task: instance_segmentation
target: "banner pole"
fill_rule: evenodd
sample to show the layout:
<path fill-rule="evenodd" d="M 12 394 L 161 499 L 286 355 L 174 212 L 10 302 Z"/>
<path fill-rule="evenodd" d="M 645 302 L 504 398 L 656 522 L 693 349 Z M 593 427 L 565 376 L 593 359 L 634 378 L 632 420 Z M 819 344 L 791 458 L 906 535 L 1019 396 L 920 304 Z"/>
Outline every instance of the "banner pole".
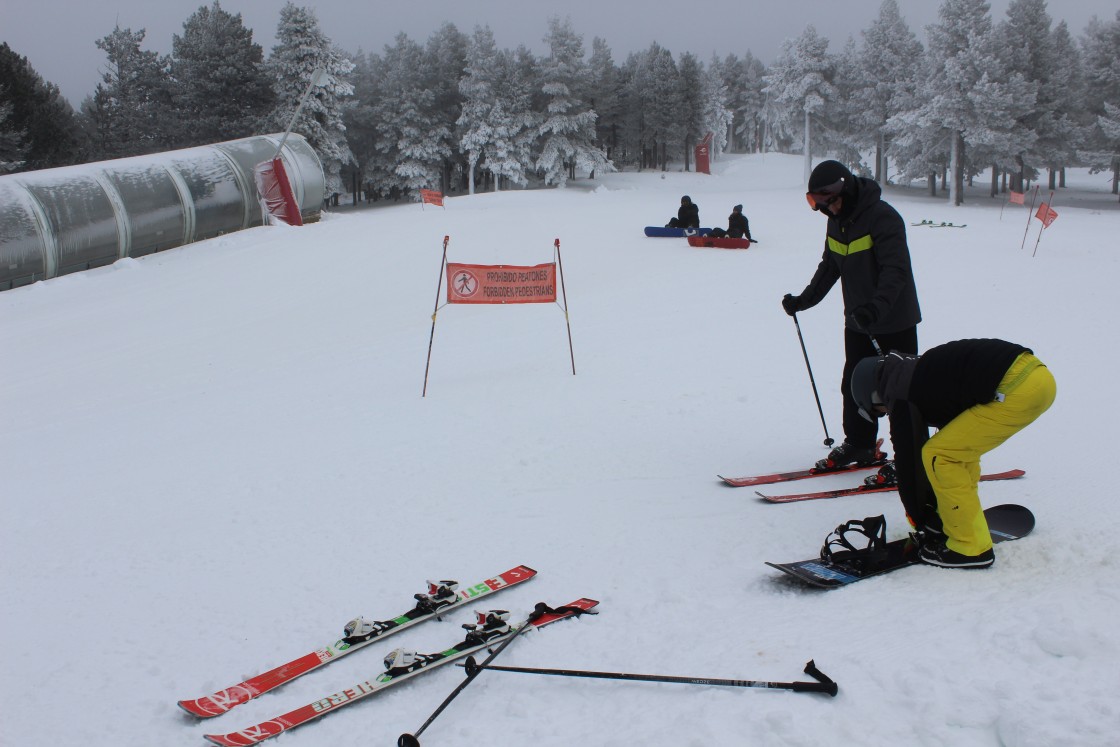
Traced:
<path fill-rule="evenodd" d="M 566 289 L 564 281 L 562 262 L 560 251 L 560 241 L 557 237 L 554 242 L 560 278 L 560 282 L 564 304 L 564 310 L 570 353 L 573 375 L 576 375 L 576 371 L 574 359 L 574 350 L 572 345 L 572 341 L 568 311 L 568 306 L 566 296 Z"/>
<path fill-rule="evenodd" d="M 1025 246 L 1025 242 L 1029 232 L 1030 220 L 1034 212 L 1035 202 L 1039 188 L 1037 183 L 1031 196 L 1032 201 L 1027 213 L 1027 216 L 1023 239 L 1021 243 L 1021 251 Z"/>
<path fill-rule="evenodd" d="M 446 260 L 447 248 L 449 241 L 449 236 L 445 235 L 443 242 L 443 249 L 441 261 L 440 275 L 437 284 L 437 292 L 435 301 L 435 305 L 432 316 L 432 323 L 422 393 L 422 397 L 426 397 L 426 390 L 430 366 L 430 362 L 434 339 L 434 333 L 439 304 L 439 300 L 442 287 L 442 282 Z"/>
<path fill-rule="evenodd" d="M 1046 221 L 1043 219 L 1039 219 L 1042 224 L 1032 253 L 1032 257 L 1036 256 L 1042 233 L 1046 227 Z M 1054 191 L 1050 192 L 1049 202 L 1046 203 L 1047 207 L 1047 217 L 1052 208 Z"/>

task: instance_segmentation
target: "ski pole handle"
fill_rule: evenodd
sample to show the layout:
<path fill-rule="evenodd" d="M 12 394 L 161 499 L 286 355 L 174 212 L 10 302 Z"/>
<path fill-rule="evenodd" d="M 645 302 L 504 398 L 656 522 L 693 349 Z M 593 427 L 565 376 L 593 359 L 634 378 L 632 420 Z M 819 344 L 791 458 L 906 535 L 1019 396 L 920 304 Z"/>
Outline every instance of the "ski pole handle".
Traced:
<path fill-rule="evenodd" d="M 838 688 L 836 683 L 830 678 L 822 673 L 816 666 L 814 660 L 810 660 L 804 668 L 804 672 L 817 680 L 819 684 L 814 688 L 812 683 L 794 683 L 796 684 L 809 685 L 808 690 L 826 693 L 833 697 L 837 696 Z"/>

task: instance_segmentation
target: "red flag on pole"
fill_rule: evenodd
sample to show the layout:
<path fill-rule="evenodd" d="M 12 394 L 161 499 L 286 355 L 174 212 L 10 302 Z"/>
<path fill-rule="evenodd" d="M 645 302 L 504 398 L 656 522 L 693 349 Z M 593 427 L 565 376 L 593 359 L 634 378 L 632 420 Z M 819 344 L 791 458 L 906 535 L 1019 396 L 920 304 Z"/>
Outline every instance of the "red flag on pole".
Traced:
<path fill-rule="evenodd" d="M 423 204 L 431 204 L 442 207 L 443 205 L 443 196 L 442 192 L 434 190 L 422 189 L 420 191 Z"/>
<path fill-rule="evenodd" d="M 303 225 L 301 214 L 281 159 L 277 157 L 257 164 L 254 169 L 255 180 L 262 203 L 270 218 L 284 224 L 298 226 Z"/>
<path fill-rule="evenodd" d="M 1025 193 L 1017 192 L 1011 189 L 1009 198 L 1009 202 L 1014 204 L 1025 205 Z"/>
<path fill-rule="evenodd" d="M 1055 221 L 1059 214 L 1051 208 L 1049 203 L 1043 202 L 1040 205 L 1035 215 L 1043 224 L 1044 228 L 1048 228 Z"/>

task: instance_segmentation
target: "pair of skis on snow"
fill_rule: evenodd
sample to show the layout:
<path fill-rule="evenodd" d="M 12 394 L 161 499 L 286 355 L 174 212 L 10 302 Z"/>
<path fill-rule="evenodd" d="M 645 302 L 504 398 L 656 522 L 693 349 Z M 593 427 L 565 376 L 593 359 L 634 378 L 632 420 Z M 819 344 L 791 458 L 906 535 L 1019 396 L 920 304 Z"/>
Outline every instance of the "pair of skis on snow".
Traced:
<path fill-rule="evenodd" d="M 744 477 L 719 477 L 726 484 L 733 487 L 754 487 L 844 473 L 863 471 L 880 467 L 885 463 L 884 459 L 865 465 L 855 465 L 819 470 L 815 468 L 790 472 Z M 860 494 L 897 491 L 897 484 L 869 484 L 865 483 L 854 487 L 779 495 L 765 494 L 759 491 L 755 491 L 760 498 L 770 503 L 783 503 L 810 500 L 836 498 Z M 1025 471 L 1017 469 L 1002 472 L 982 475 L 980 481 L 993 481 L 1015 479 L 1026 475 Z"/>
<path fill-rule="evenodd" d="M 230 733 L 204 735 L 209 742 L 226 747 L 246 747 L 273 737 L 345 706 L 374 695 L 424 672 L 464 658 L 511 639 L 529 628 L 541 628 L 554 622 L 591 610 L 599 604 L 596 600 L 581 598 L 555 610 L 540 603 L 532 615 L 520 623 L 508 624 L 505 611 L 479 612 L 477 624 L 462 626 L 470 630 L 460 642 L 434 654 L 419 654 L 397 650 L 385 657 L 386 672 L 264 722 Z M 416 594 L 417 605 L 399 616 L 385 621 L 367 622 L 359 618 L 347 626 L 346 637 L 257 676 L 198 699 L 179 701 L 179 707 L 199 718 L 214 717 L 340 658 L 422 622 L 439 618 L 456 608 L 532 579 L 537 571 L 522 564 L 482 583 L 448 594 L 446 585 L 454 582 L 429 582 L 429 594 Z"/>
<path fill-rule="evenodd" d="M 271 719 L 234 732 L 204 735 L 209 742 L 226 747 L 247 747 L 283 733 L 333 711 L 369 697 L 431 669 L 465 659 L 466 678 L 413 734 L 401 734 L 398 747 L 419 747 L 418 737 L 476 676 L 486 669 L 560 676 L 721 686 L 779 689 L 836 696 L 839 687 L 810 661 L 803 670 L 815 681 L 783 682 L 693 677 L 496 666 L 489 663 L 521 633 L 585 613 L 593 614 L 599 602 L 583 597 L 555 610 L 542 603 L 521 623 L 509 624 L 506 611 L 479 612 L 476 624 L 462 626 L 469 630 L 463 640 L 442 651 L 425 655 L 396 648 L 385 657 L 386 672 Z M 416 594 L 417 606 L 399 616 L 385 621 L 367 621 L 360 617 L 347 625 L 345 638 L 231 687 L 197 699 L 180 701 L 179 706 L 198 718 L 215 717 L 341 657 L 426 620 L 438 619 L 452 609 L 534 578 L 537 571 L 522 565 L 461 591 L 451 591 L 458 585 L 451 581 L 429 582 L 429 594 Z M 477 664 L 473 655 L 486 649 L 491 652 L 485 660 Z"/>

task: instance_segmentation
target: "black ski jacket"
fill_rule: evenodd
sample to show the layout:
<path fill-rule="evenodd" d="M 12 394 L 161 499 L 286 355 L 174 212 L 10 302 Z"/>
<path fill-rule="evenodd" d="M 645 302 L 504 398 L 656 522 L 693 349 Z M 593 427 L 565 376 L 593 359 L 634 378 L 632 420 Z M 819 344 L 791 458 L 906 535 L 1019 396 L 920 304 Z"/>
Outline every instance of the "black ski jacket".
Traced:
<path fill-rule="evenodd" d="M 936 498 L 929 483 L 921 458 L 922 449 L 929 437 L 929 426 L 941 428 L 971 407 L 994 401 L 1001 381 L 1020 354 L 1031 350 L 1023 346 L 998 339 L 966 339 L 943 344 L 930 349 L 920 357 L 894 352 L 887 356 L 878 371 L 877 388 L 889 411 L 891 440 L 894 447 L 900 497 L 910 516 L 915 522 L 936 525 Z"/>
<path fill-rule="evenodd" d="M 815 306 L 826 296 L 837 280 L 841 280 L 846 326 L 855 329 L 849 316 L 858 307 L 872 305 L 877 317 L 866 331 L 875 334 L 895 333 L 915 326 L 922 321 L 903 219 L 893 207 L 881 199 L 881 187 L 873 180 L 859 176 L 855 181 L 855 200 L 845 196 L 846 204 L 838 217 L 829 215 L 823 256 L 812 279 L 802 292 L 800 307 L 806 309 Z"/>

